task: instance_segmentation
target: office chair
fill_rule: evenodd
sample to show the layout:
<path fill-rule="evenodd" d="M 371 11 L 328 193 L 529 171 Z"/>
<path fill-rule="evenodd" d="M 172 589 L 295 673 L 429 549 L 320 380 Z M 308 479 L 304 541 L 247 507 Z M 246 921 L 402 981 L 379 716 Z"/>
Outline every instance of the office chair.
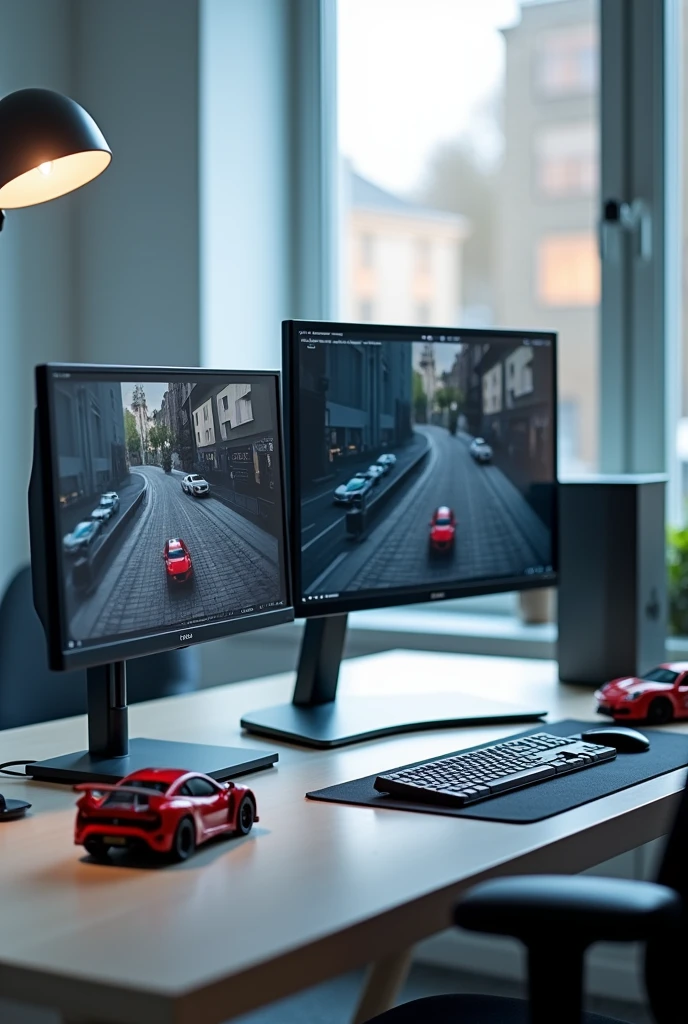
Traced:
<path fill-rule="evenodd" d="M 598 941 L 645 942 L 645 979 L 648 1001 L 657 1024 L 685 1024 L 688 1019 L 688 858 L 688 787 L 685 791 L 665 849 L 657 884 L 586 876 L 528 876 L 499 879 L 480 884 L 468 892 L 453 911 L 455 924 L 476 932 L 514 937 L 524 943 L 528 951 L 528 1001 L 476 995 L 451 995 L 423 998 L 397 1007 L 372 1019 L 368 1024 L 625 1024 L 614 1018 L 583 1012 L 583 960 L 588 947 Z"/>
<path fill-rule="evenodd" d="M 31 571 L 28 566 L 19 570 L 10 583 L 0 604 L 0 729 L 12 728 L 86 713 L 86 675 L 84 670 L 54 672 L 48 668 L 46 639 L 33 603 Z M 130 703 L 183 693 L 197 689 L 200 678 L 200 662 L 198 648 L 188 648 L 134 659 L 127 663 L 127 688 Z"/>

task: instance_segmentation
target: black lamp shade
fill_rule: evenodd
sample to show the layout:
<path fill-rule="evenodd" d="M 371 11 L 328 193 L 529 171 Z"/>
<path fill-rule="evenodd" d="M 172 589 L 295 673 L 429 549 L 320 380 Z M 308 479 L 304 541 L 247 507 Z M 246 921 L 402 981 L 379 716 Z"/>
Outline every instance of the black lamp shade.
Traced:
<path fill-rule="evenodd" d="M 30 88 L 13 92 L 0 100 L 0 209 L 10 209 L 42 203 L 74 190 L 99 175 L 110 163 L 112 154 L 99 128 L 89 114 L 76 101 L 50 90 Z"/>

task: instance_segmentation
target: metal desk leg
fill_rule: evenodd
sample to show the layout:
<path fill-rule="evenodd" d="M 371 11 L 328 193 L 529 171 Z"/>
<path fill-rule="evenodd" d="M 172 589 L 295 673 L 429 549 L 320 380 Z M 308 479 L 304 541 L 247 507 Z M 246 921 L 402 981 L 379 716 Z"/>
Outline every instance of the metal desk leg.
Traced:
<path fill-rule="evenodd" d="M 412 949 L 407 949 L 382 959 L 371 965 L 359 1001 L 352 1024 L 361 1024 L 391 1008 L 400 989 L 404 982 L 409 969 L 412 955 Z"/>

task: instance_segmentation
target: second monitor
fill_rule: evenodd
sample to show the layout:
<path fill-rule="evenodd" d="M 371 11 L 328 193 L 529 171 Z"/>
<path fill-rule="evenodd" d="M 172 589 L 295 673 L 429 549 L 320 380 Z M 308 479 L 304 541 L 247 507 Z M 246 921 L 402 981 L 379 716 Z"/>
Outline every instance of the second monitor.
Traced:
<path fill-rule="evenodd" d="M 344 703 L 334 701 L 347 614 L 352 611 L 550 585 L 556 582 L 556 339 L 553 333 L 387 326 L 290 321 L 283 329 L 290 513 L 296 614 L 309 618 L 294 702 L 266 729 L 250 715 L 243 722 L 249 728 L 330 746 L 367 735 L 456 721 L 538 717 L 538 710 L 493 708 L 486 701 L 473 708 L 463 695 L 459 711 L 445 704 L 434 712 L 425 697 L 425 710 L 395 723 L 388 707 L 383 722 L 343 722 Z"/>

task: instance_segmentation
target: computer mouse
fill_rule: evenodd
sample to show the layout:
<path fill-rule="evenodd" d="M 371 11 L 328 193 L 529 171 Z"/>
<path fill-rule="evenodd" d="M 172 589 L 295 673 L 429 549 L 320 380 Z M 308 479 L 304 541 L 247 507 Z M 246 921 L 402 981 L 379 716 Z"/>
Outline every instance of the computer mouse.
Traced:
<path fill-rule="evenodd" d="M 613 747 L 620 753 L 637 753 L 649 751 L 650 742 L 646 736 L 631 728 L 620 726 L 602 726 L 589 729 L 581 733 L 581 737 L 585 742 Z"/>
<path fill-rule="evenodd" d="M 6 799 L 0 793 L 0 821 L 7 820 L 13 820 L 22 817 L 32 804 L 20 800 Z"/>

